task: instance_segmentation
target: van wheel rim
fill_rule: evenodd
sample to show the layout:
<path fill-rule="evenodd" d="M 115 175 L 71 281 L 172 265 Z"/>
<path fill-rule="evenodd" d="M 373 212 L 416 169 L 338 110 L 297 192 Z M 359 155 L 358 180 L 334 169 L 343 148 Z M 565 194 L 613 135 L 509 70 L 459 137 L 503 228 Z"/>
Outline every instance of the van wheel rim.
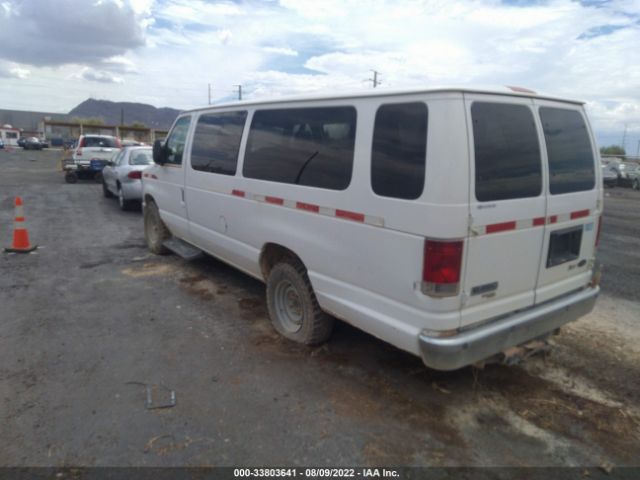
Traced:
<path fill-rule="evenodd" d="M 275 292 L 275 304 L 279 320 L 284 328 L 290 333 L 294 333 L 298 331 L 302 328 L 303 316 L 304 318 L 302 303 L 298 292 L 291 282 L 284 280 L 277 285 Z"/>

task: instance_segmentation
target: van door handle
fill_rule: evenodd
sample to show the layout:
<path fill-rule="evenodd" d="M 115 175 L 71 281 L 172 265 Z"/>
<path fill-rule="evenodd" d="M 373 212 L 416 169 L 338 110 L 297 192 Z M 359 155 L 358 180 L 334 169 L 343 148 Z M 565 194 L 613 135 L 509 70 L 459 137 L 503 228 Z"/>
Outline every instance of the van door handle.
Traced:
<path fill-rule="evenodd" d="M 184 203 L 185 201 L 185 195 L 184 188 L 181 188 L 181 202 Z"/>

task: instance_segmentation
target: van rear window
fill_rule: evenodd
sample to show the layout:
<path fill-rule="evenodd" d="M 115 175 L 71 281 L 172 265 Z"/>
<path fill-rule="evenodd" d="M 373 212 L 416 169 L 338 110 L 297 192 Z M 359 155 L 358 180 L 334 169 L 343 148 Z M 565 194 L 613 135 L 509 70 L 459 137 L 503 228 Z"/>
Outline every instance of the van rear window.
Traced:
<path fill-rule="evenodd" d="M 549 163 L 550 189 L 550 194 L 560 194 L 594 189 L 595 185 L 594 157 L 588 132 L 583 118 L 578 111 L 559 108 L 541 107 L 539 111 L 544 133 Z"/>
<path fill-rule="evenodd" d="M 105 137 L 85 136 L 83 140 L 83 147 L 92 147 L 115 148 L 119 148 L 116 139 L 111 137 Z"/>
<path fill-rule="evenodd" d="M 249 134 L 242 175 L 246 177 L 278 182 L 338 190 L 345 190 L 351 181 L 356 124 L 356 110 L 352 107 L 324 107 L 270 110 L 259 110 L 254 113 Z"/>
<path fill-rule="evenodd" d="M 416 199 L 422 194 L 424 186 L 428 112 L 425 103 L 407 103 L 382 105 L 376 113 L 373 140 L 371 166 L 371 177 L 372 187 L 375 193 L 382 196 L 405 199 Z"/>
<path fill-rule="evenodd" d="M 474 102 L 471 108 L 473 127 L 475 158 L 475 173 L 476 197 L 478 201 L 491 201 L 532 197 L 540 195 L 542 188 L 541 158 L 534 119 L 531 109 L 523 105 L 482 102 Z"/>

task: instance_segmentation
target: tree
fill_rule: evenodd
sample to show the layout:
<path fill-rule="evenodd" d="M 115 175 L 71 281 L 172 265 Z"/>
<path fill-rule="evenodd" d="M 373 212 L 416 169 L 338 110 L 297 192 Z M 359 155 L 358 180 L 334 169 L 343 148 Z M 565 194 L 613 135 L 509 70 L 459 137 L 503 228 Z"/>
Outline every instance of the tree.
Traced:
<path fill-rule="evenodd" d="M 626 152 L 624 148 L 620 146 L 616 145 L 610 145 L 612 146 L 602 147 L 600 149 L 600 153 L 604 155 L 620 155 L 625 156 Z"/>
<path fill-rule="evenodd" d="M 138 128 L 147 128 L 147 125 L 142 122 L 138 121 L 135 121 L 130 124 L 131 127 Z"/>

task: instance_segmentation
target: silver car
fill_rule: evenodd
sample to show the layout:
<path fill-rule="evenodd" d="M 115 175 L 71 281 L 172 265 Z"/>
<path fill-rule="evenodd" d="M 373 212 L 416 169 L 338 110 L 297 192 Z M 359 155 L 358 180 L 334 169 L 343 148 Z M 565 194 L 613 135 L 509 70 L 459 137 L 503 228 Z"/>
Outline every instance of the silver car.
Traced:
<path fill-rule="evenodd" d="M 108 198 L 115 196 L 118 198 L 121 210 L 128 210 L 136 202 L 142 201 L 142 184 L 141 179 L 143 171 L 153 164 L 152 151 L 152 147 L 126 147 L 112 157 L 103 170 L 103 195 Z"/>
<path fill-rule="evenodd" d="M 631 187 L 637 190 L 640 190 L 640 165 L 636 164 L 632 164 L 629 168 L 626 169 L 626 173 L 628 178 L 631 182 Z"/>

